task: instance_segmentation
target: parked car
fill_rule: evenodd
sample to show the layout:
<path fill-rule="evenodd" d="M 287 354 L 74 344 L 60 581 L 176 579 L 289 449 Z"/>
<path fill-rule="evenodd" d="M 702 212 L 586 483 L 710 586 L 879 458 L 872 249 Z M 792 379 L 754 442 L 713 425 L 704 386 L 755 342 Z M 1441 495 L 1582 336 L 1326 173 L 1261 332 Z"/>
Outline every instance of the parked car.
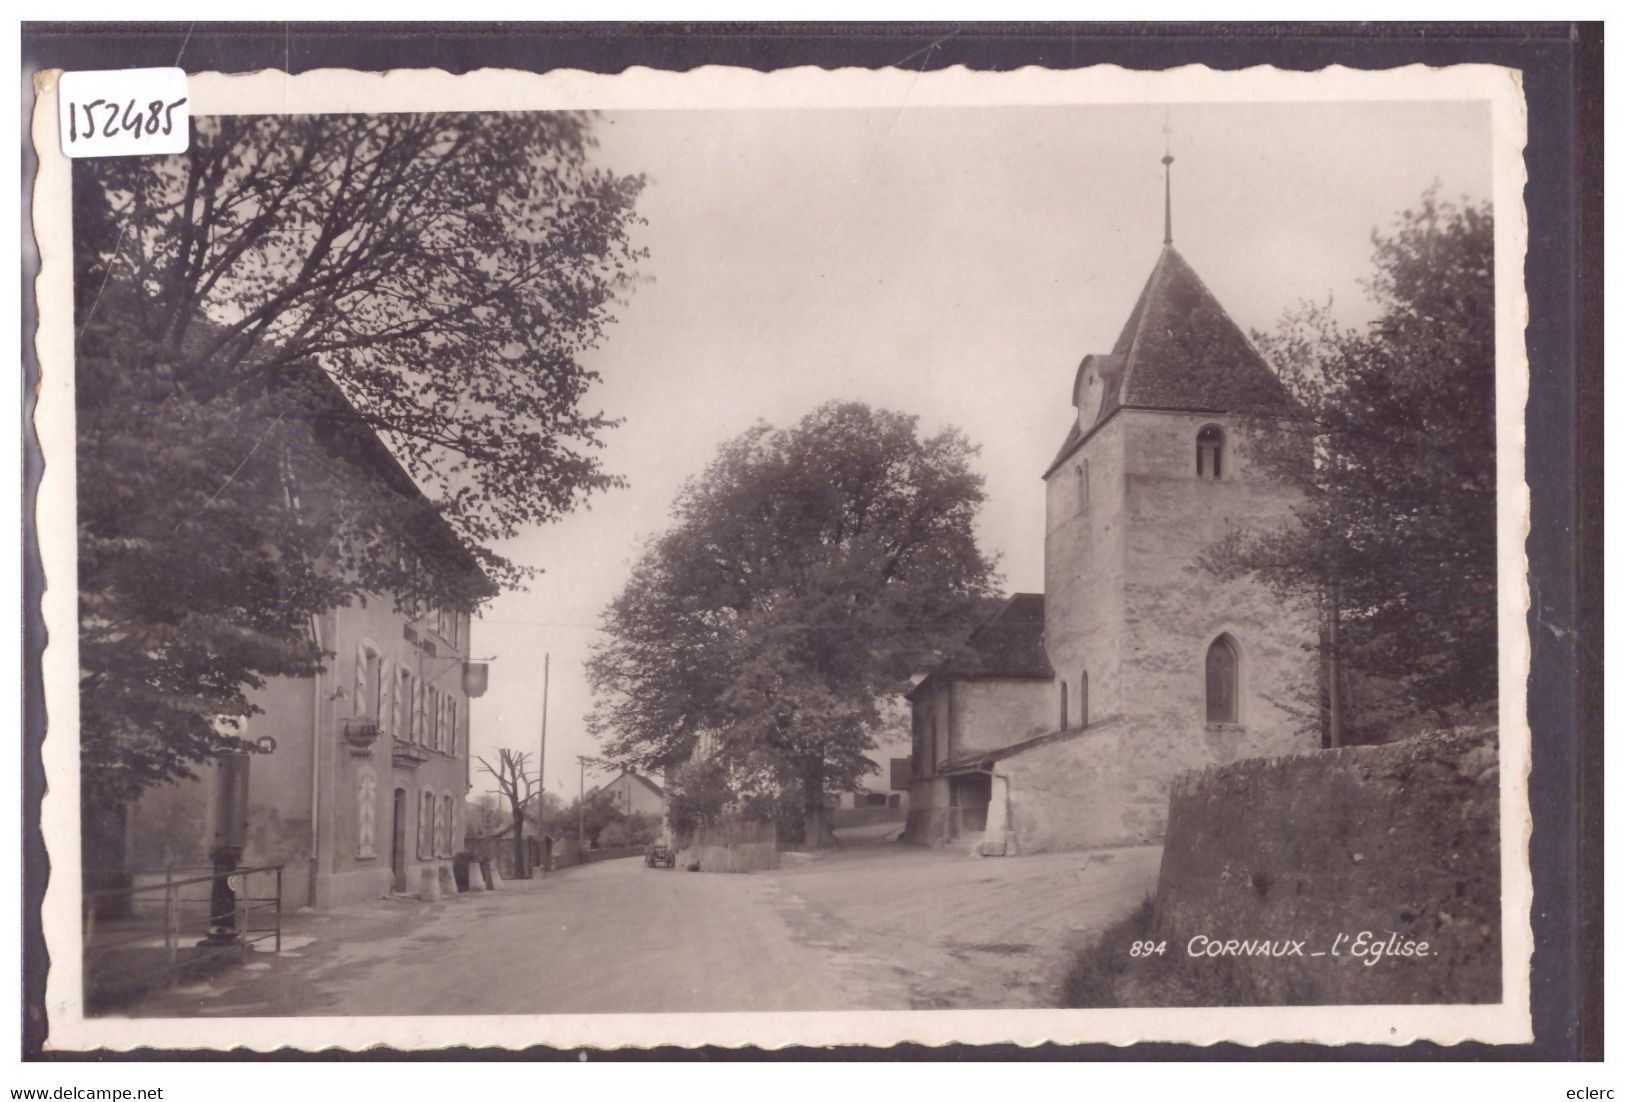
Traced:
<path fill-rule="evenodd" d="M 675 867 L 676 857 L 675 850 L 665 843 L 657 842 L 648 846 L 645 857 L 646 867 L 664 867 L 670 869 Z"/>

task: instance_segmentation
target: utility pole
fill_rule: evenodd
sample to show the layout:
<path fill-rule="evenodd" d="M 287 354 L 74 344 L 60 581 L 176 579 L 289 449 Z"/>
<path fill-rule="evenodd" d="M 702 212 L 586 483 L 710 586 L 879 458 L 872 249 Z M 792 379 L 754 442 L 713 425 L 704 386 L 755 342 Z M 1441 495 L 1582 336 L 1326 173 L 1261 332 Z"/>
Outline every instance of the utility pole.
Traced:
<path fill-rule="evenodd" d="M 1334 581 L 1330 589 L 1329 601 L 1328 646 L 1328 739 L 1330 748 L 1338 748 L 1342 746 L 1340 683 L 1341 674 L 1340 651 L 1340 597 L 1339 588 Z"/>
<path fill-rule="evenodd" d="M 544 654 L 544 687 L 541 716 L 540 747 L 538 762 L 537 794 L 538 844 L 545 856 L 548 846 L 541 841 L 546 835 L 543 817 L 545 810 L 545 758 L 550 668 L 550 654 Z M 548 871 L 543 867 L 542 872 Z"/>

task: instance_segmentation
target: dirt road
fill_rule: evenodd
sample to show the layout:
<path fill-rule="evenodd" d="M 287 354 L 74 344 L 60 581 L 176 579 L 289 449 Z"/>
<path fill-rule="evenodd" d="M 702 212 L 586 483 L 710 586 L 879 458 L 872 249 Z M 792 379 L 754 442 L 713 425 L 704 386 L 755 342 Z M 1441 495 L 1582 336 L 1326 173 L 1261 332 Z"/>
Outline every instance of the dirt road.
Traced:
<path fill-rule="evenodd" d="M 427 904 L 391 901 L 293 919 L 284 954 L 258 956 L 250 966 L 152 996 L 125 1012 L 143 1016 L 465 1014 L 886 1009 L 1046 1005 L 1068 943 L 1085 937 L 1142 899 L 1156 878 L 1156 849 L 982 860 L 885 844 L 852 847 L 813 860 L 788 856 L 781 871 L 737 876 L 646 869 L 638 858 L 597 863 L 499 891 Z"/>

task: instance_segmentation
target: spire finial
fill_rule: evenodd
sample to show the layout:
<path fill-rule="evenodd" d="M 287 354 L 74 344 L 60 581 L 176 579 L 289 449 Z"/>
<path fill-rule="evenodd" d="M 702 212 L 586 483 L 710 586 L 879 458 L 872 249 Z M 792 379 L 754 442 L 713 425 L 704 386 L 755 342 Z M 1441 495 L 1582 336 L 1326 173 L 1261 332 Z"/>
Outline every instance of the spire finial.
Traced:
<path fill-rule="evenodd" d="M 1165 230 L 1164 243 L 1165 247 L 1172 244 L 1171 224 L 1171 166 L 1174 160 L 1171 154 L 1171 123 L 1165 110 L 1165 119 L 1163 130 L 1165 137 L 1165 154 L 1162 160 L 1165 172 Z"/>

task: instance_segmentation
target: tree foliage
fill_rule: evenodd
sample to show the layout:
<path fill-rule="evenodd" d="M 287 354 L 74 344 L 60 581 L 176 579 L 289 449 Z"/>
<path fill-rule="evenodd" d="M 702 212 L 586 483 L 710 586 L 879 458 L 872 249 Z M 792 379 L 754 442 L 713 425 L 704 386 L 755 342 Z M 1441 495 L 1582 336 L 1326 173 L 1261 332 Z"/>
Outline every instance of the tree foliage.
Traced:
<path fill-rule="evenodd" d="M 556 838 L 580 838 L 588 849 L 643 844 L 654 840 L 660 834 L 660 817 L 642 813 L 627 814 L 617 805 L 613 793 L 603 789 L 596 789 L 568 803 L 549 808 L 545 830 Z"/>
<path fill-rule="evenodd" d="M 1396 687 L 1410 706 L 1449 719 L 1494 699 L 1497 685 L 1496 586 L 1496 494 L 1493 223 L 1489 206 L 1442 203 L 1431 190 L 1386 233 L 1373 234 L 1375 273 L 1367 285 L 1377 307 L 1376 319 L 1361 330 L 1339 325 L 1328 304 L 1305 306 L 1287 315 L 1273 334 L 1258 338 L 1302 408 L 1301 418 L 1250 425 L 1245 441 L 1254 461 L 1304 492 L 1292 524 L 1260 536 L 1237 534 L 1208 558 L 1222 573 L 1255 573 L 1277 591 L 1336 605 L 1342 630 L 1340 657 L 1350 671 Z"/>
<path fill-rule="evenodd" d="M 674 525 L 648 548 L 604 618 L 605 639 L 587 665 L 599 701 L 591 721 L 609 756 L 650 768 L 687 759 L 704 733 L 737 793 L 794 793 L 794 818 L 818 817 L 828 793 L 851 789 L 871 765 L 864 756 L 882 719 L 878 704 L 965 627 L 994 580 L 993 564 L 978 550 L 972 529 L 983 486 L 970 464 L 976 450 L 955 429 L 921 440 L 913 417 L 852 403 L 829 403 L 786 430 L 760 425 L 725 445 L 704 474 L 686 485 L 674 508 Z"/>
<path fill-rule="evenodd" d="M 87 799 L 128 800 L 152 782 L 180 776 L 256 711 L 248 695 L 271 677 L 314 673 L 322 659 L 312 619 L 367 592 L 391 594 L 405 607 L 472 607 L 496 585 L 518 585 L 527 570 L 489 549 L 524 526 L 553 520 L 590 493 L 616 484 L 593 453 L 609 420 L 582 407 L 595 376 L 579 358 L 602 337 L 640 254 L 627 238 L 642 181 L 592 166 L 590 120 L 576 114 L 268 116 L 197 119 L 189 151 L 176 156 L 87 159 L 74 162 L 74 201 L 83 758 Z"/>

